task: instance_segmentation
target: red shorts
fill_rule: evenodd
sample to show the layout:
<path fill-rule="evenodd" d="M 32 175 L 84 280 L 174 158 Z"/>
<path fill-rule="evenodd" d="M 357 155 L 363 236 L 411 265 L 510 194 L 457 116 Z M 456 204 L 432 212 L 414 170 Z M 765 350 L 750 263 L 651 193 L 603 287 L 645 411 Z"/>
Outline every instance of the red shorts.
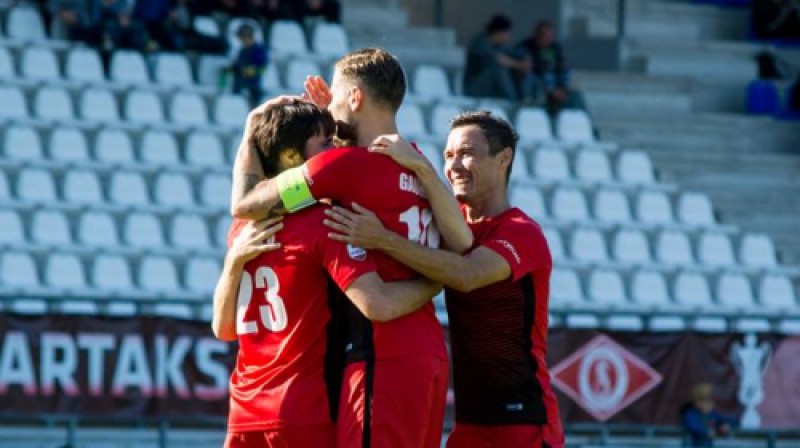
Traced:
<path fill-rule="evenodd" d="M 337 447 L 342 448 L 440 448 L 449 377 L 447 361 L 433 355 L 425 354 L 405 356 L 375 361 L 371 367 L 365 362 L 352 363 L 345 368 L 337 425 Z"/>
<path fill-rule="evenodd" d="M 291 448 L 302 447 L 325 448 L 335 448 L 335 428 L 332 423 L 328 424 L 301 426 L 263 431 L 228 432 L 224 444 L 224 448 Z"/>
<path fill-rule="evenodd" d="M 522 448 L 564 448 L 564 435 L 559 431 L 554 431 L 548 426 L 524 425 L 475 425 L 456 423 L 452 432 L 447 440 L 446 448 L 505 448 L 509 447 Z"/>

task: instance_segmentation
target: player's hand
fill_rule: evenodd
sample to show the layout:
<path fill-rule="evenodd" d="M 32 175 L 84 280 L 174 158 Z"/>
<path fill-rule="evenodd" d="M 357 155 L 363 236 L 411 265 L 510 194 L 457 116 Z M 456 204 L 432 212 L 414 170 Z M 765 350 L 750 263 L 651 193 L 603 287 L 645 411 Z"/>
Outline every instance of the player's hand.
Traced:
<path fill-rule="evenodd" d="M 279 249 L 281 245 L 273 240 L 274 235 L 283 228 L 282 218 L 278 217 L 255 222 L 250 222 L 245 225 L 230 247 L 228 255 L 232 261 L 242 265 L 264 252 L 273 251 Z"/>
<path fill-rule="evenodd" d="M 430 164 L 428 160 L 408 142 L 397 134 L 385 134 L 377 137 L 369 147 L 369 151 L 389 156 L 397 163 L 405 168 L 416 172 L 417 171 L 424 168 Z"/>
<path fill-rule="evenodd" d="M 366 249 L 379 249 L 388 232 L 374 213 L 353 202 L 353 211 L 337 206 L 330 207 L 324 213 L 330 218 L 323 220 L 324 224 L 335 231 L 328 234 L 331 239 Z"/>
<path fill-rule="evenodd" d="M 305 91 L 304 98 L 312 102 L 322 109 L 327 109 L 332 100 L 332 95 L 329 87 L 323 78 L 319 76 L 308 76 L 304 83 Z"/>

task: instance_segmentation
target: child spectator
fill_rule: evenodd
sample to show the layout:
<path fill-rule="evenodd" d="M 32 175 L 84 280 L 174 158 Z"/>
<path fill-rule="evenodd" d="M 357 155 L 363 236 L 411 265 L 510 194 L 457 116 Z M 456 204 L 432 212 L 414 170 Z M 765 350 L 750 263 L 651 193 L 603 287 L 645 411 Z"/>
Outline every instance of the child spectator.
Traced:
<path fill-rule="evenodd" d="M 728 434 L 731 428 L 736 423 L 734 419 L 725 416 L 714 410 L 713 389 L 709 383 L 700 383 L 695 385 L 692 391 L 692 401 L 684 404 L 680 412 L 681 424 L 689 439 L 691 447 L 713 447 L 713 440 L 718 436 L 723 436 Z"/>
<path fill-rule="evenodd" d="M 233 64 L 230 68 L 233 74 L 233 93 L 245 93 L 248 97 L 252 107 L 256 107 L 259 103 L 263 93 L 261 87 L 261 76 L 267 64 L 268 58 L 267 51 L 264 46 L 255 40 L 255 31 L 251 25 L 245 24 L 240 27 L 237 31 L 237 36 L 240 40 L 242 46 Z"/>

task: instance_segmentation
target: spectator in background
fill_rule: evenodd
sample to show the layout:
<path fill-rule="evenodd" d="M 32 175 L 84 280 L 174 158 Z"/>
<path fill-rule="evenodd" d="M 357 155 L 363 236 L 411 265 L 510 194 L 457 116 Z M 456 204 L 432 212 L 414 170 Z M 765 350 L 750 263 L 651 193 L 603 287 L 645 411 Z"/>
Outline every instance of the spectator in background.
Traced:
<path fill-rule="evenodd" d="M 754 31 L 757 37 L 764 39 L 784 38 L 795 39 L 800 39 L 800 3 L 795 0 L 754 0 L 752 4 L 752 22 Z"/>
<path fill-rule="evenodd" d="M 529 76 L 531 67 L 530 59 L 514 52 L 509 44 L 511 36 L 512 21 L 504 15 L 496 15 L 489 21 L 485 32 L 475 37 L 468 46 L 464 79 L 464 91 L 468 96 L 501 98 L 511 101 L 519 100 L 529 96 L 530 92 L 526 91 L 525 86 L 531 84 L 524 80 Z"/>
<path fill-rule="evenodd" d="M 100 42 L 100 34 L 93 28 L 90 12 L 90 6 L 94 0 L 49 0 L 47 3 L 47 10 L 53 22 L 53 31 L 55 36 L 70 39 L 68 40 L 83 42 L 93 46 L 99 46 Z"/>
<path fill-rule="evenodd" d="M 244 24 L 237 31 L 237 36 L 240 40 L 242 46 L 233 64 L 230 68 L 233 75 L 233 92 L 238 94 L 243 93 L 247 95 L 250 101 L 251 107 L 255 108 L 260 102 L 263 93 L 261 87 L 261 76 L 267 64 L 268 56 L 266 48 L 255 40 L 255 31 L 251 25 Z"/>
<path fill-rule="evenodd" d="M 306 27 L 306 29 L 311 29 L 317 23 L 323 22 L 336 23 L 340 23 L 341 8 L 340 3 L 336 0 L 302 0 L 298 8 L 298 21 Z"/>
<path fill-rule="evenodd" d="M 101 48 L 105 51 L 110 51 L 117 48 L 140 50 L 145 49 L 146 41 L 146 33 L 139 23 L 134 21 L 132 16 L 134 0 L 93 0 L 91 21 L 94 32 L 100 34 Z"/>
<path fill-rule="evenodd" d="M 270 23 L 281 20 L 292 20 L 296 17 L 294 11 L 287 0 L 251 0 L 251 4 L 254 6 L 257 15 L 263 18 L 268 23 Z"/>
<path fill-rule="evenodd" d="M 727 435 L 735 424 L 735 420 L 725 416 L 714 410 L 713 389 L 709 383 L 698 383 L 693 387 L 691 401 L 683 405 L 680 411 L 681 424 L 688 437 L 691 447 L 712 447 L 714 438 Z"/>
<path fill-rule="evenodd" d="M 195 6 L 202 0 L 174 0 L 171 5 L 169 0 L 136 0 L 134 18 L 143 23 L 148 33 L 151 43 L 150 47 L 163 49 L 171 51 L 184 51 L 188 50 L 214 54 L 226 54 L 228 47 L 227 41 L 221 37 L 206 35 L 195 30 L 194 25 Z"/>
<path fill-rule="evenodd" d="M 546 106 L 549 113 L 554 114 L 563 107 L 582 107 L 582 102 L 578 93 L 569 89 L 569 73 L 567 69 L 561 45 L 556 40 L 554 25 L 547 21 L 542 21 L 537 24 L 531 37 L 522 41 L 517 45 L 530 57 L 532 68 L 532 76 L 526 80 L 532 84 L 528 87 L 535 93 L 537 102 Z"/>

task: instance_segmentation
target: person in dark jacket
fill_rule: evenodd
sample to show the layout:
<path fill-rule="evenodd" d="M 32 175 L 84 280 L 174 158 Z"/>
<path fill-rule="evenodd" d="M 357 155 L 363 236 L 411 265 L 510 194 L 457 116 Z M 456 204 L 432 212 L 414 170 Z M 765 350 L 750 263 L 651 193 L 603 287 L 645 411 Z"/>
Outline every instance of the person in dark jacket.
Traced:
<path fill-rule="evenodd" d="M 243 93 L 247 94 L 252 107 L 255 108 L 259 103 L 263 94 L 261 86 L 261 76 L 268 62 L 268 56 L 266 48 L 255 40 L 255 31 L 251 25 L 245 24 L 240 27 L 237 32 L 237 37 L 240 39 L 242 46 L 231 68 L 233 76 L 233 92 L 238 94 Z"/>
<path fill-rule="evenodd" d="M 699 383 L 692 389 L 692 400 L 681 407 L 680 414 L 681 424 L 687 436 L 690 447 L 713 447 L 714 438 L 727 435 L 736 423 L 735 419 L 723 415 L 714 409 L 713 388 L 709 383 Z"/>

